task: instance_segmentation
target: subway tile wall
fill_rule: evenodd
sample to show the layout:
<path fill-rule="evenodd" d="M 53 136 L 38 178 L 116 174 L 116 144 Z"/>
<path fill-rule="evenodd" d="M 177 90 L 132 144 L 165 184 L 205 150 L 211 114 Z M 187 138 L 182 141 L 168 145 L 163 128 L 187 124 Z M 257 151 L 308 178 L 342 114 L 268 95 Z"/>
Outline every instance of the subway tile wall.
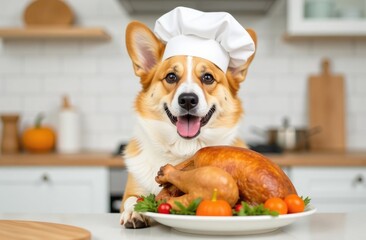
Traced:
<path fill-rule="evenodd" d="M 76 106 L 81 115 L 83 149 L 114 151 L 119 143 L 127 141 L 132 135 L 132 131 L 135 120 L 133 105 L 134 98 L 140 89 L 139 81 L 134 75 L 131 62 L 125 49 L 124 30 L 130 20 L 140 20 L 152 28 L 159 15 L 139 16 L 129 16 L 116 0 L 67 0 L 77 16 L 76 24 L 83 26 L 102 26 L 113 36 L 110 42 L 99 42 L 84 40 L 71 41 L 31 40 L 1 41 L 0 46 L 0 114 L 21 113 L 21 130 L 31 124 L 35 116 L 40 112 L 46 113 L 46 123 L 56 126 L 56 116 L 61 104 L 61 97 L 65 94 L 69 95 L 72 103 Z M 307 123 L 307 77 L 320 71 L 320 62 L 323 57 L 329 57 L 332 61 L 332 71 L 344 74 L 346 81 L 347 131 L 347 149 L 366 150 L 366 41 L 345 41 L 323 42 L 315 41 L 285 42 L 281 39 L 286 30 L 286 0 L 278 0 L 269 13 L 263 16 L 254 16 L 234 15 L 246 27 L 250 27 L 256 30 L 259 38 L 257 54 L 246 80 L 242 85 L 239 94 L 245 109 L 245 115 L 241 123 L 240 136 L 248 142 L 259 142 L 265 140 L 253 132 L 254 127 L 263 129 L 280 125 L 284 117 L 288 117 L 294 126 L 305 127 Z M 0 0 L 0 27 L 13 27 L 22 26 L 22 13 L 30 0 L 18 0 L 14 1 Z"/>

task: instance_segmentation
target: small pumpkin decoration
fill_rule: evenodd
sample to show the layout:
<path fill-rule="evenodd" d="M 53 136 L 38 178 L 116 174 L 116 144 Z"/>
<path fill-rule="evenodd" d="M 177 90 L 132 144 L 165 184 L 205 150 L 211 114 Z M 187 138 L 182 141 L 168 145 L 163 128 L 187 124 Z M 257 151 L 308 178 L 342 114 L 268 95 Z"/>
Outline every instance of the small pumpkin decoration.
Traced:
<path fill-rule="evenodd" d="M 218 200 L 217 197 L 217 191 L 216 187 L 213 191 L 212 199 L 210 200 L 203 200 L 199 205 L 197 208 L 196 213 L 197 216 L 232 216 L 232 209 L 230 205 L 227 201 L 223 200 Z"/>
<path fill-rule="evenodd" d="M 32 153 L 44 153 L 49 152 L 54 149 L 56 140 L 56 136 L 55 132 L 51 127 L 43 126 L 42 125 L 42 121 L 44 117 L 41 113 L 36 118 L 34 126 L 27 129 L 23 132 L 22 137 L 22 143 L 25 150 Z"/>

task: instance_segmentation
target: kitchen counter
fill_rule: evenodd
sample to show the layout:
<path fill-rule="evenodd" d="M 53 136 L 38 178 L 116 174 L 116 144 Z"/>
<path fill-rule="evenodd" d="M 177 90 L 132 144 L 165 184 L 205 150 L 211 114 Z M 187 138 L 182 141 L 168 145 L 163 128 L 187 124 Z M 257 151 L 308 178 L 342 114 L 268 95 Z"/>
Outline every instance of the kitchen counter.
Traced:
<path fill-rule="evenodd" d="M 289 153 L 277 154 L 267 154 L 266 156 L 270 159 L 276 163 L 281 166 L 289 166 L 287 167 L 295 166 L 328 167 L 330 166 L 335 167 L 349 167 L 366 166 L 366 152 L 309 152 L 295 153 L 287 152 Z"/>
<path fill-rule="evenodd" d="M 124 162 L 121 156 L 114 156 L 110 153 L 94 152 L 81 152 L 83 153 L 71 154 L 59 154 L 55 153 L 39 154 L 30 154 L 26 153 L 14 154 L 0 154 L 0 167 L 3 166 L 72 166 L 84 166 L 88 167 L 97 166 L 102 166 L 114 168 L 124 168 L 125 166 Z"/>
<path fill-rule="evenodd" d="M 236 239 L 243 239 L 243 236 L 218 236 L 198 235 L 183 233 L 157 223 L 153 223 L 152 227 L 143 229 L 126 229 L 119 225 L 119 214 L 0 214 L 0 219 L 17 220 L 27 220 L 49 222 L 71 225 L 83 228 L 90 231 L 93 240 L 128 239 L 140 240 L 138 239 L 154 239 L 165 240 L 176 239 Z M 250 235 L 250 239 L 290 240 L 329 239 L 335 240 L 339 239 L 346 240 L 366 239 L 366 232 L 365 228 L 366 216 L 366 212 L 362 213 L 316 213 L 313 215 L 299 220 L 292 224 L 269 233 L 254 235 Z"/>
<path fill-rule="evenodd" d="M 55 153 L 45 154 L 28 154 L 24 153 L 18 154 L 0 154 L 0 167 L 3 166 L 104 166 L 112 168 L 124 168 L 125 166 L 123 159 L 119 156 L 113 156 L 109 153 L 87 152 L 75 154 L 59 154 Z M 279 165 L 284 167 L 297 166 L 347 166 L 351 167 L 358 166 L 366 166 L 366 152 L 304 152 L 302 153 L 267 154 L 266 155 L 267 157 Z"/>

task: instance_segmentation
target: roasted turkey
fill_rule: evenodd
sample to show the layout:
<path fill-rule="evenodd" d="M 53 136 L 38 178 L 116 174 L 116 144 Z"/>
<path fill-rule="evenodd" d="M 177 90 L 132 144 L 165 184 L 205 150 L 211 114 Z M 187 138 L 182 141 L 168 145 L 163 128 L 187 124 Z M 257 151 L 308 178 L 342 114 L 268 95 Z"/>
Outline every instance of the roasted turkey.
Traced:
<path fill-rule="evenodd" d="M 161 192 L 157 195 L 157 199 L 164 199 L 176 209 L 174 202 L 178 201 L 187 206 L 194 199 L 198 197 L 205 199 L 210 199 L 214 188 L 218 188 L 218 198 L 226 200 L 233 206 L 239 200 L 245 201 L 250 204 L 255 205 L 265 202 L 268 198 L 275 197 L 283 198 L 290 194 L 296 193 L 296 190 L 288 177 L 280 167 L 262 155 L 249 149 L 227 146 L 215 146 L 202 148 L 193 156 L 175 167 L 169 164 L 162 167 L 158 173 L 155 180 L 164 187 Z"/>

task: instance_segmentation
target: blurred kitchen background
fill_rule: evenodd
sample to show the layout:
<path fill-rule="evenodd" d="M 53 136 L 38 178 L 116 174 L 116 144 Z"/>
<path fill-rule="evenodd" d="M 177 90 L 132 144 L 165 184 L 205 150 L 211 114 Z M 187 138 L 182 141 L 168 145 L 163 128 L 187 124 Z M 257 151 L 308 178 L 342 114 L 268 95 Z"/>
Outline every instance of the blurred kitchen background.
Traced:
<path fill-rule="evenodd" d="M 44 123 L 57 129 L 57 116 L 62 105 L 62 98 L 66 95 L 80 118 L 80 152 L 88 151 L 105 153 L 110 157 L 131 137 L 135 119 L 133 101 L 140 88 L 139 79 L 135 76 L 125 46 L 125 27 L 131 20 L 139 20 L 153 28 L 156 19 L 166 11 L 180 5 L 197 8 L 202 10 L 229 11 L 244 27 L 254 29 L 258 36 L 257 53 L 246 80 L 241 86 L 239 95 L 243 102 L 245 114 L 240 127 L 240 136 L 252 145 L 265 144 L 268 140 L 261 132 L 282 126 L 284 119 L 288 119 L 289 126 L 300 128 L 308 128 L 309 115 L 308 102 L 308 78 L 312 75 L 319 75 L 321 71 L 321 63 L 324 58 L 329 59 L 332 74 L 341 74 L 344 79 L 345 127 L 345 149 L 350 152 L 361 152 L 366 150 L 366 0 L 320 0 L 316 1 L 294 0 L 253 0 L 231 1 L 205 0 L 198 1 L 136 0 L 65 0 L 75 16 L 74 26 L 82 28 L 98 28 L 102 33 L 96 36 L 92 34 L 82 38 L 62 35 L 58 37 L 40 36 L 33 38 L 15 30 L 24 27 L 24 11 L 32 1 L 28 0 L 0 0 L 0 115 L 19 114 L 19 134 L 33 124 L 35 118 L 41 112 L 45 115 Z M 107 166 L 101 176 L 111 182 L 102 192 L 118 199 L 123 191 L 124 171 L 122 167 L 113 167 Z M 43 174 L 42 164 L 38 164 L 33 170 L 31 165 L 17 170 L 28 171 L 36 170 L 45 182 L 49 176 Z M 11 189 L 4 172 L 0 178 L 0 189 Z M 0 168 L 7 171 L 8 177 L 14 176 L 12 163 Z M 356 177 L 366 177 L 364 166 L 361 173 L 356 173 Z M 366 200 L 366 193 L 362 192 L 359 199 Z M 364 192 L 366 183 L 361 179 Z M 15 201 L 10 207 L 17 208 Z M 63 169 L 68 171 L 67 166 L 62 165 Z M 23 153 L 20 157 L 26 161 Z M 23 196 L 17 193 L 13 196 Z M 0 124 L 1 131 L 4 124 Z"/>

